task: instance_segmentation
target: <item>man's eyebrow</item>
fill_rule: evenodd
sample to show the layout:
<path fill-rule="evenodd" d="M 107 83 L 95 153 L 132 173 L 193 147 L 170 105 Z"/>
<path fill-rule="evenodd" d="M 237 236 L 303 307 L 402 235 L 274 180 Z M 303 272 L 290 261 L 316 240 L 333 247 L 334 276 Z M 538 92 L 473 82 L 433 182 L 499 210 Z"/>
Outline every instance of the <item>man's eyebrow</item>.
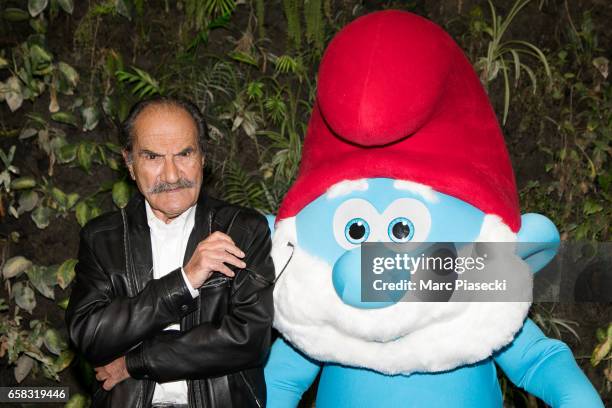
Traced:
<path fill-rule="evenodd" d="M 179 155 L 187 153 L 190 153 L 196 150 L 193 147 L 189 146 L 180 151 L 180 152 L 176 154 Z"/>
<path fill-rule="evenodd" d="M 154 155 L 160 156 L 162 154 L 146 149 L 140 149 L 139 152 L 139 154 Z"/>

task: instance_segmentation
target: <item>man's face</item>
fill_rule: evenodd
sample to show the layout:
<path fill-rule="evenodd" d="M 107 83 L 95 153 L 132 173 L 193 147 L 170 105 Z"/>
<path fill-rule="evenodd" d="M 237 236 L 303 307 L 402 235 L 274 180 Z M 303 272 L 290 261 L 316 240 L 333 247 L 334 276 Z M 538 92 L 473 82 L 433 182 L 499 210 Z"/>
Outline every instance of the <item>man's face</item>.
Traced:
<path fill-rule="evenodd" d="M 127 151 L 123 153 L 130 172 L 138 187 L 152 208 L 156 216 L 166 222 L 182 213 L 196 203 L 202 183 L 204 158 L 198 144 L 196 124 L 190 114 L 179 108 L 163 106 L 148 106 L 138 116 L 133 126 L 134 135 L 131 164 L 128 160 Z"/>

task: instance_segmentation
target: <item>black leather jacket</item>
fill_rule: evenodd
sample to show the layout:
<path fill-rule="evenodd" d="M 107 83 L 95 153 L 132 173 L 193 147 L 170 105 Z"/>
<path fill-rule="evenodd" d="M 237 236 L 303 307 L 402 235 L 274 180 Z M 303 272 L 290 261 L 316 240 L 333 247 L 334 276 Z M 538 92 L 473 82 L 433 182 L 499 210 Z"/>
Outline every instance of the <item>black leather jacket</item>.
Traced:
<path fill-rule="evenodd" d="M 273 315 L 272 293 L 274 268 L 270 255 L 271 244 L 269 229 L 265 217 L 251 210 L 233 206 L 208 196 L 202 189 L 196 208 L 194 227 L 189 238 L 183 264 L 187 264 L 197 244 L 211 233 L 218 230 L 226 232 L 245 253 L 246 269 L 234 269 L 236 276 L 232 279 L 215 272 L 199 290 L 199 296 L 193 299 L 178 268 L 160 279 L 153 279 L 151 242 L 147 223 L 144 197 L 139 192 L 132 198 L 124 210 L 107 213 L 88 222 L 81 230 L 76 279 L 65 316 L 71 340 L 94 367 L 104 365 L 125 354 L 130 377 L 107 392 L 97 382 L 92 407 L 126 407 L 145 408 L 151 405 L 155 383 L 187 379 L 189 407 L 265 407 L 266 394 L 263 368 L 270 346 Z M 180 321 L 181 330 L 162 330 L 169 325 Z"/>

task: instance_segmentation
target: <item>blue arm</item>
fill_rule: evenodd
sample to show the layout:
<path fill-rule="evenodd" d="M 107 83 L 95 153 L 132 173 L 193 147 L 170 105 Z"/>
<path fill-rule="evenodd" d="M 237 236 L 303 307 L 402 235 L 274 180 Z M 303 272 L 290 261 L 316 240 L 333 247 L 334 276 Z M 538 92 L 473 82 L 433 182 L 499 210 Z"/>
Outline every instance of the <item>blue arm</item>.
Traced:
<path fill-rule="evenodd" d="M 320 369 L 320 365 L 304 356 L 281 338 L 278 338 L 272 346 L 269 358 L 266 364 L 264 372 L 267 390 L 267 408 L 279 408 L 297 407 L 303 393 L 311 386 L 317 375 Z"/>
<path fill-rule="evenodd" d="M 532 320 L 527 319 L 523 327 L 513 342 L 495 355 L 495 360 L 513 383 L 541 399 L 549 405 L 555 408 L 568 407 L 591 408 L 604 408 L 603 403 L 598 394 L 576 362 L 571 351 L 566 344 L 558 340 L 547 338 Z"/>

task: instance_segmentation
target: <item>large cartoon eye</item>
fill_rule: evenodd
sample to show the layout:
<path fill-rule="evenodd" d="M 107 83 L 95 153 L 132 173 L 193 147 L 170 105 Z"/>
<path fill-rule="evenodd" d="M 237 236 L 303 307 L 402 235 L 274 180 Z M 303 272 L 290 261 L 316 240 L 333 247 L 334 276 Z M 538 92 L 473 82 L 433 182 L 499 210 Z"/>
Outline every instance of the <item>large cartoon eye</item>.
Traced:
<path fill-rule="evenodd" d="M 391 240 L 398 243 L 407 242 L 414 236 L 414 225 L 408 218 L 404 217 L 396 217 L 389 223 L 388 228 L 388 235 Z"/>
<path fill-rule="evenodd" d="M 425 204 L 419 200 L 410 198 L 401 198 L 392 202 L 385 210 L 382 216 L 382 221 L 387 228 L 387 238 L 394 242 L 424 242 L 428 237 L 431 227 L 431 215 Z"/>
<path fill-rule="evenodd" d="M 359 198 L 350 198 L 339 205 L 334 214 L 333 223 L 333 230 L 336 241 L 340 246 L 346 250 L 351 250 L 366 241 L 375 241 L 379 239 L 376 234 L 376 226 L 379 221 L 380 216 L 371 203 L 366 200 Z"/>
<path fill-rule="evenodd" d="M 370 234 L 370 226 L 364 219 L 360 218 L 353 218 L 346 224 L 344 233 L 346 238 L 350 243 L 354 244 L 358 244 L 366 241 Z"/>

